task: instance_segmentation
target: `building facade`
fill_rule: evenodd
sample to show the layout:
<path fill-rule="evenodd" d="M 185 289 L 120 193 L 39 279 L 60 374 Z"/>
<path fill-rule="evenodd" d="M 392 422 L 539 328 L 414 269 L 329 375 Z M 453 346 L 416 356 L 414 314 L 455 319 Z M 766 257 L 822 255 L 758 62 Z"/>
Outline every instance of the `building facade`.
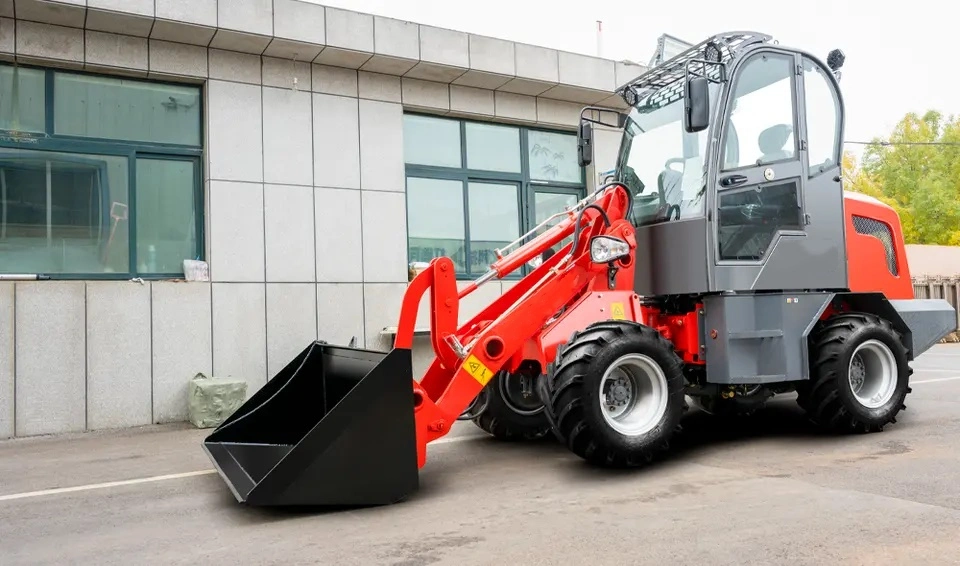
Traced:
<path fill-rule="evenodd" d="M 9 277 L 0 283 L 0 438 L 146 425 L 187 419 L 186 384 L 197 374 L 245 379 L 250 395 L 314 339 L 388 350 L 412 263 L 448 254 L 464 282 L 484 272 L 494 251 L 595 187 L 598 172 L 613 167 L 619 134 L 599 131 L 596 166 L 582 172 L 576 161 L 575 128 L 583 105 L 623 107 L 612 91 L 644 70 L 638 66 L 293 0 L 0 0 L 0 273 Z M 464 302 L 460 320 L 465 320 L 512 283 L 494 280 Z M 207 262 L 210 281 L 184 281 L 184 259 Z M 428 341 L 419 339 L 414 370 L 421 371 L 431 356 Z M 424 301 L 418 326 L 428 327 Z"/>

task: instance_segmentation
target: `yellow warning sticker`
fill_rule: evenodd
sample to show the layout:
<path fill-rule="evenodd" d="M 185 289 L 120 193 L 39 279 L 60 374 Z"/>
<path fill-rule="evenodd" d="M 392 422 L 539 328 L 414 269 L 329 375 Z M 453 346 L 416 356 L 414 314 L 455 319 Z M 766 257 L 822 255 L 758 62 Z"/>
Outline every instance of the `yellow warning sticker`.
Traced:
<path fill-rule="evenodd" d="M 624 320 L 626 317 L 625 313 L 625 309 L 623 303 L 612 303 L 611 308 L 612 318 L 616 320 Z"/>
<path fill-rule="evenodd" d="M 493 376 L 493 374 L 489 369 L 489 368 L 473 355 L 470 355 L 467 359 L 464 366 L 468 373 L 477 380 L 480 384 L 485 386 Z"/>

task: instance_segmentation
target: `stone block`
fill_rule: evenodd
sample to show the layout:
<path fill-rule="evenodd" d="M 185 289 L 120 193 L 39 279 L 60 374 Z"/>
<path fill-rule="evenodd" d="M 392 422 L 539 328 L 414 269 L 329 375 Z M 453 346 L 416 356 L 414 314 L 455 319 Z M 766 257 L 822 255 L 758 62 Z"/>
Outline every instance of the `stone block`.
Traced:
<path fill-rule="evenodd" d="M 450 85 L 450 110 L 461 113 L 489 116 L 494 115 L 495 108 L 494 101 L 494 91 L 456 85 Z"/>
<path fill-rule="evenodd" d="M 232 30 L 267 36 L 273 36 L 273 0 L 236 0 L 226 1 L 220 0 L 218 4 L 218 26 L 223 29 Z"/>
<path fill-rule="evenodd" d="M 614 89 L 616 83 L 614 62 L 591 56 L 560 51 L 558 57 L 559 82 L 568 85 L 577 86 L 609 92 Z"/>
<path fill-rule="evenodd" d="M 209 75 L 211 79 L 233 81 L 254 84 L 261 84 L 261 59 L 255 55 L 216 49 L 209 49 Z"/>
<path fill-rule="evenodd" d="M 495 92 L 495 115 L 498 117 L 528 121 L 536 121 L 537 117 L 537 101 L 534 97 L 517 94 L 501 92 Z"/>
<path fill-rule="evenodd" d="M 364 189 L 404 192 L 405 188 L 404 176 L 405 172 L 403 138 L 403 107 L 399 104 L 368 100 L 359 100 L 360 161 L 362 185 Z"/>
<path fill-rule="evenodd" d="M 267 87 L 263 87 L 264 180 L 269 183 L 280 183 L 313 186 L 313 162 L 311 116 L 311 96 L 309 92 Z"/>
<path fill-rule="evenodd" d="M 442 83 L 408 78 L 401 78 L 402 99 L 405 108 L 414 108 L 450 110 L 450 85 Z"/>
<path fill-rule="evenodd" d="M 363 270 L 361 218 L 361 192 L 357 190 L 317 187 L 314 191 L 314 205 L 317 282 L 361 282 L 363 278 Z"/>
<path fill-rule="evenodd" d="M 15 315 L 14 304 L 15 282 L 1 282 L 0 287 L 0 439 L 8 438 L 15 435 L 15 370 L 14 366 L 15 344 L 14 338 L 15 330 Z"/>
<path fill-rule="evenodd" d="M 279 372 L 308 345 L 317 339 L 317 298 L 315 283 L 268 283 L 266 289 L 267 311 L 267 344 L 268 378 L 272 379 Z"/>
<path fill-rule="evenodd" d="M 274 0 L 274 35 L 278 38 L 282 38 L 322 45 L 326 43 L 325 22 L 325 10 L 324 6 L 301 0 Z"/>
<path fill-rule="evenodd" d="M 516 59 L 516 75 L 520 78 L 532 79 L 548 83 L 556 83 L 560 80 L 559 75 L 559 55 L 556 50 L 527 44 L 517 43 L 515 47 Z"/>
<path fill-rule="evenodd" d="M 160 19 L 156 19 L 150 32 L 150 38 L 169 42 L 200 46 L 205 48 L 209 46 L 214 36 L 216 29 L 212 27 L 208 27 L 190 23 Z"/>
<path fill-rule="evenodd" d="M 0 53 L 6 53 L 11 54 L 15 53 L 16 48 L 15 41 L 15 35 L 16 25 L 15 20 L 8 18 L 4 18 L 0 17 Z"/>
<path fill-rule="evenodd" d="M 86 366 L 85 283 L 81 281 L 49 282 L 17 282 L 16 293 L 16 430 L 19 436 L 66 433 L 83 431 L 86 427 Z"/>
<path fill-rule="evenodd" d="M 254 183 L 210 181 L 209 228 L 210 255 L 209 260 L 212 281 L 265 282 L 263 199 L 263 185 Z"/>
<path fill-rule="evenodd" d="M 515 55 L 515 47 L 513 42 L 495 38 L 477 35 L 469 35 L 470 69 L 511 76 L 516 73 Z"/>
<path fill-rule="evenodd" d="M 203 78 L 208 76 L 207 50 L 200 46 L 175 43 L 157 40 L 150 40 L 149 59 L 149 73 L 158 75 L 174 77 L 190 77 Z"/>
<path fill-rule="evenodd" d="M 370 54 L 374 52 L 374 21 L 372 15 L 338 8 L 326 7 L 326 44 L 331 47 Z M 323 52 L 319 57 L 323 59 Z"/>
<path fill-rule="evenodd" d="M 267 184 L 264 188 L 264 206 L 266 261 L 266 280 L 272 282 L 316 282 L 314 237 L 314 189 L 309 186 L 275 185 Z"/>
<path fill-rule="evenodd" d="M 422 61 L 466 69 L 469 68 L 469 44 L 468 35 L 463 32 L 424 25 L 420 25 L 420 57 Z"/>
<path fill-rule="evenodd" d="M 358 94 L 360 98 L 400 103 L 402 101 L 401 86 L 401 78 L 391 75 L 360 71 L 358 75 Z"/>
<path fill-rule="evenodd" d="M 311 88 L 311 68 L 310 63 L 301 60 L 283 59 L 264 56 L 262 60 L 262 85 L 280 88 L 290 91 L 296 91 L 308 94 Z"/>
<path fill-rule="evenodd" d="M 318 338 L 333 344 L 348 345 L 353 337 L 357 337 L 357 346 L 364 345 L 364 314 L 365 310 L 364 293 L 364 286 L 358 282 L 348 284 L 317 284 L 317 304 Z"/>
<path fill-rule="evenodd" d="M 243 405 L 247 397 L 247 384 L 243 379 L 229 378 L 211 378 L 200 374 L 190 380 L 187 399 L 188 413 L 188 419 L 197 429 L 214 428 L 220 425 Z"/>
<path fill-rule="evenodd" d="M 208 82 L 206 95 L 209 139 L 208 152 L 210 178 L 222 180 L 255 181 L 263 181 L 263 170 L 261 90 L 259 86 L 212 80 Z"/>
<path fill-rule="evenodd" d="M 364 190 L 361 196 L 363 251 L 363 282 L 406 282 L 408 278 L 406 209 L 405 194 L 395 193 Z"/>
<path fill-rule="evenodd" d="M 86 341 L 87 369 L 87 428 L 93 430 L 147 425 L 152 422 L 151 331 L 151 294 L 149 285 L 129 282 L 107 282 L 89 281 L 87 286 Z"/>
<path fill-rule="evenodd" d="M 155 0 L 156 18 L 165 19 L 177 22 L 184 22 L 213 27 L 217 27 L 217 0 Z"/>
<path fill-rule="evenodd" d="M 153 17 L 155 0 L 87 0 L 87 4 L 88 8 L 109 10 L 119 12 Z"/>
<path fill-rule="evenodd" d="M 211 284 L 203 282 L 176 282 L 156 281 L 151 283 L 152 291 L 152 333 L 153 391 L 153 420 L 158 423 L 184 421 L 188 418 L 187 404 L 189 379 L 199 373 L 210 375 L 212 371 Z"/>
<path fill-rule="evenodd" d="M 357 97 L 358 91 L 358 80 L 357 71 L 354 69 L 313 64 L 312 81 L 312 90 L 319 93 L 353 97 Z"/>
<path fill-rule="evenodd" d="M 265 383 L 267 378 L 266 355 L 266 313 L 265 283 L 213 283 L 212 297 L 213 335 L 213 376 L 242 379 L 248 384 L 247 395 L 251 395 Z"/>
<path fill-rule="evenodd" d="M 73 0 L 53 2 L 42 0 L 16 0 L 15 5 L 17 18 L 21 21 L 37 22 L 77 28 L 83 28 L 86 11 L 86 0 Z M 14 14 L 9 14 L 12 18 Z"/>
<path fill-rule="evenodd" d="M 314 184 L 318 186 L 359 189 L 361 164 L 360 155 L 360 135 L 357 99 L 323 94 L 313 94 L 313 143 L 314 165 Z"/>
<path fill-rule="evenodd" d="M 33 57 L 68 62 L 83 63 L 84 45 L 83 30 L 70 27 L 64 27 L 23 20 L 16 20 L 16 51 L 19 56 Z"/>
<path fill-rule="evenodd" d="M 143 4 L 141 0 L 136 0 L 140 4 L 134 4 L 130 7 L 137 11 L 123 11 L 95 9 L 88 9 L 84 27 L 88 30 L 98 31 L 143 37 L 149 36 L 154 23 L 153 16 L 153 3 Z M 150 13 L 140 13 L 141 9 Z"/>
<path fill-rule="evenodd" d="M 147 71 L 148 67 L 148 53 L 147 40 L 144 38 L 93 31 L 86 31 L 85 63 L 89 66 L 104 68 L 116 68 Z"/>

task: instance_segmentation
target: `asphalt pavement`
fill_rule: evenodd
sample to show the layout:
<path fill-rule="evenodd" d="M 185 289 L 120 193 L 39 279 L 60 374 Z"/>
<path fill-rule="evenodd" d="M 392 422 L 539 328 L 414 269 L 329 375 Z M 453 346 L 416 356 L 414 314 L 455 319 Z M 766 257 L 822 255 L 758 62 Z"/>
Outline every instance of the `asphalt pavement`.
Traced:
<path fill-rule="evenodd" d="M 663 564 L 960 564 L 960 345 L 939 345 L 916 362 L 912 393 L 898 422 L 877 434 L 837 437 L 818 435 L 806 425 L 792 395 L 776 400 L 748 426 L 730 425 L 693 410 L 669 458 L 643 470 L 614 472 L 592 469 L 554 442 L 508 445 L 491 440 L 469 423 L 459 423 L 443 442 L 430 447 L 419 490 L 410 500 L 392 506 L 335 512 L 262 510 L 239 505 L 211 466 L 199 444 L 208 432 L 181 425 L 0 442 L 0 564 L 229 564 L 414 565 Z"/>

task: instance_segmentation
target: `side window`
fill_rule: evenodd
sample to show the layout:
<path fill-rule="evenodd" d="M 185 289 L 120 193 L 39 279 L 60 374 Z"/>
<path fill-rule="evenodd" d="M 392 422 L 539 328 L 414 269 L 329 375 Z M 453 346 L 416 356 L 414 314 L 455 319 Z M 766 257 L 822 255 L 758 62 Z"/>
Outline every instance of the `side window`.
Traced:
<path fill-rule="evenodd" d="M 803 229 L 801 214 L 798 198 L 798 180 L 795 178 L 760 186 L 721 192 L 719 198 L 719 221 L 718 232 L 720 259 L 725 260 L 757 261 L 762 259 L 777 233 L 782 230 L 791 231 L 798 231 Z"/>
<path fill-rule="evenodd" d="M 794 111 L 792 85 L 794 62 L 793 57 L 776 54 L 764 53 L 752 57 L 741 69 L 737 78 L 731 104 L 732 109 L 727 128 L 723 163 L 725 170 L 758 165 L 795 158 L 796 154 Z"/>
<path fill-rule="evenodd" d="M 804 56 L 803 69 L 809 164 L 809 174 L 813 176 L 837 165 L 840 159 L 839 139 L 839 102 L 837 94 L 824 69 Z"/>

